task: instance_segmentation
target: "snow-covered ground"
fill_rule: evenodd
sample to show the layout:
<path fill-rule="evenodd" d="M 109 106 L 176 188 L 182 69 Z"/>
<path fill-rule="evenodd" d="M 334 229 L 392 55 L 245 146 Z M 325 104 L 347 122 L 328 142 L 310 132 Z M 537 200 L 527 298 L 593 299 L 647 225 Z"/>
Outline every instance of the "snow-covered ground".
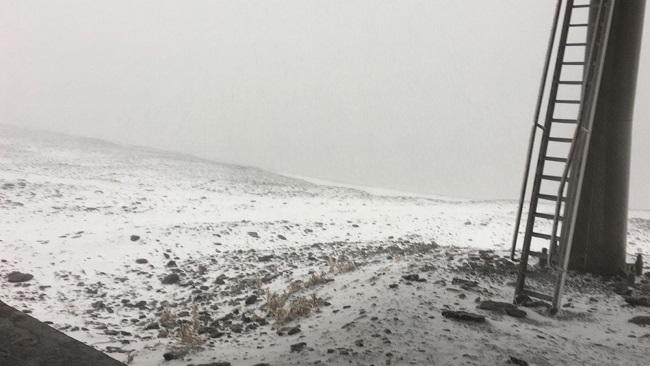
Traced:
<path fill-rule="evenodd" d="M 521 319 L 475 308 L 480 300 L 511 301 L 515 265 L 504 259 L 512 234 L 516 201 L 478 201 L 417 196 L 385 191 L 320 184 L 316 181 L 272 174 L 258 169 L 219 164 L 179 154 L 108 143 L 102 141 L 0 126 L 0 299 L 105 352 L 132 365 L 196 365 L 222 361 L 235 365 L 338 364 L 367 365 L 437 364 L 505 365 L 512 356 L 535 365 L 582 364 L 647 365 L 650 348 L 650 329 L 627 322 L 634 315 L 648 315 L 647 308 L 631 307 L 610 290 L 612 282 L 575 274 L 568 283 L 567 306 L 553 318 L 540 309 L 526 308 L 527 316 Z M 632 211 L 629 222 L 629 255 L 641 252 L 650 259 L 650 211 Z M 299 299 L 310 300 L 309 312 L 283 324 L 269 315 L 268 293 L 280 294 L 288 291 L 287 307 Z M 445 319 L 442 310 L 465 310 L 487 316 L 487 322 L 477 324 Z M 178 339 L 178 324 L 185 322 L 199 345 L 184 356 L 182 352 L 192 346 Z M 34 275 L 28 282 L 9 283 L 5 276 L 14 270 Z M 179 359 L 165 361 L 162 354 L 172 350 Z M 421 281 L 402 278 L 407 274 L 419 274 Z"/>

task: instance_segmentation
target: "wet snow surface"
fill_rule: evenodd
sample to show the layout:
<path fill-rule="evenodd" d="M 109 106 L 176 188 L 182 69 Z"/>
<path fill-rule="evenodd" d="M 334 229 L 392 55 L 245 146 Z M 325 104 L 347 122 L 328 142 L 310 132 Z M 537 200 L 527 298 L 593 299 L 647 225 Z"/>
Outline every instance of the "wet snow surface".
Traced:
<path fill-rule="evenodd" d="M 632 317 L 650 315 L 647 307 L 630 307 L 613 289 L 621 286 L 613 280 L 572 274 L 565 299 L 567 304 L 556 317 L 548 316 L 543 307 L 521 307 L 526 316 L 477 308 L 483 300 L 512 302 L 515 265 L 506 259 L 516 205 L 513 201 L 475 201 L 378 195 L 352 188 L 319 185 L 250 168 L 222 165 L 186 156 L 52 134 L 31 132 L 0 126 L 0 285 L 2 300 L 107 353 L 117 359 L 135 365 L 256 365 L 349 365 L 497 365 L 520 360 L 532 365 L 587 364 L 645 365 L 650 351 L 650 328 L 628 322 Z M 650 212 L 630 212 L 628 254 L 642 252 L 650 256 Z M 271 313 L 271 296 L 283 297 L 285 313 Z M 455 311 L 464 311 L 485 321 L 448 317 Z M 180 339 L 180 327 L 189 332 L 190 338 Z M 643 283 L 634 292 L 644 295 Z"/>

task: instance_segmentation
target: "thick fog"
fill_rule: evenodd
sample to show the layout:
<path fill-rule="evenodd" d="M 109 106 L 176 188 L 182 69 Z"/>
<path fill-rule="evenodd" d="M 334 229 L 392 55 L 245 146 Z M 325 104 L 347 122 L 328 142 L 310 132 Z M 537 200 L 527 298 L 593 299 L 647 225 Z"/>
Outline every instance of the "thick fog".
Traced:
<path fill-rule="evenodd" d="M 476 198 L 517 198 L 529 132 L 555 0 L 317 1 L 298 0 L 264 1 L 53 1 L 5 0 L 0 3 L 0 123 L 44 129 L 190 153 L 215 160 L 257 166 L 279 172 L 362 185 L 385 187 L 414 192 Z M 639 78 L 633 142 L 631 208 L 650 208 L 650 102 L 650 24 L 646 26 Z"/>

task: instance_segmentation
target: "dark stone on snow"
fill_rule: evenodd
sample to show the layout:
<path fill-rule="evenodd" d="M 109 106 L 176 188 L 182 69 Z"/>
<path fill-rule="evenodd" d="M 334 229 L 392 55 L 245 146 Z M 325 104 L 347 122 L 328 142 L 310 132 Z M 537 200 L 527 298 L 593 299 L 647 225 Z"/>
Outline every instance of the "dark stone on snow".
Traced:
<path fill-rule="evenodd" d="M 160 329 L 160 326 L 158 322 L 152 322 L 144 327 L 144 330 L 156 330 Z"/>
<path fill-rule="evenodd" d="M 226 334 L 225 333 L 220 331 L 219 330 L 218 328 L 211 326 L 207 327 L 204 327 L 199 330 L 199 334 L 208 334 L 210 338 L 219 338 Z"/>
<path fill-rule="evenodd" d="M 235 323 L 234 323 L 230 325 L 230 327 L 231 331 L 235 333 L 242 333 L 243 329 L 243 324 Z"/>
<path fill-rule="evenodd" d="M 291 352 L 299 352 L 303 350 L 306 346 L 307 345 L 305 342 L 302 342 L 291 345 L 290 348 Z"/>
<path fill-rule="evenodd" d="M 248 232 L 248 235 L 252 237 L 257 239 L 258 237 L 259 239 L 259 236 L 257 232 Z"/>
<path fill-rule="evenodd" d="M 139 258 L 134 261 L 138 264 L 147 264 L 148 262 L 148 260 L 143 258 Z"/>
<path fill-rule="evenodd" d="M 278 234 L 277 237 L 282 240 L 287 240 L 286 237 L 280 234 Z"/>
<path fill-rule="evenodd" d="M 256 295 L 249 295 L 245 300 L 245 304 L 247 305 L 251 305 L 257 302 L 258 300 L 258 296 Z"/>
<path fill-rule="evenodd" d="M 131 235 L 130 238 L 130 240 L 134 242 L 139 240 L 140 238 L 140 236 L 136 235 Z"/>
<path fill-rule="evenodd" d="M 629 296 L 632 294 L 632 290 L 628 285 L 626 282 L 619 282 L 613 285 L 613 291 L 619 295 L 624 296 Z"/>
<path fill-rule="evenodd" d="M 648 325 L 650 325 L 650 316 L 635 316 L 628 321 L 630 322 L 639 325 L 643 326 Z"/>
<path fill-rule="evenodd" d="M 650 297 L 630 296 L 624 296 L 624 300 L 629 304 L 633 306 L 639 306 L 650 307 Z"/>
<path fill-rule="evenodd" d="M 227 279 L 227 276 L 223 274 L 220 274 L 215 280 L 215 284 L 220 285 L 224 285 L 225 283 L 225 279 Z"/>
<path fill-rule="evenodd" d="M 460 286 L 463 289 L 468 290 L 474 288 L 478 286 L 478 282 L 474 281 L 467 280 L 456 277 L 452 279 L 452 284 Z"/>
<path fill-rule="evenodd" d="M 33 279 L 33 275 L 16 271 L 15 271 L 8 273 L 6 276 L 8 282 L 13 283 L 25 282 L 29 281 Z"/>
<path fill-rule="evenodd" d="M 426 282 L 426 279 L 424 278 L 419 278 L 421 277 L 417 274 L 406 274 L 408 275 L 403 275 L 402 278 L 408 281 L 419 282 Z"/>
<path fill-rule="evenodd" d="M 174 260 L 170 260 L 166 265 L 168 267 L 176 267 L 177 265 L 175 261 Z"/>
<path fill-rule="evenodd" d="M 463 321 L 468 321 L 482 323 L 480 322 L 485 322 L 486 318 L 482 315 L 463 311 L 444 310 L 441 315 L 446 318 Z"/>
<path fill-rule="evenodd" d="M 171 351 L 163 354 L 163 358 L 167 361 L 175 360 L 177 359 L 181 359 L 184 355 L 184 353 L 180 352 Z"/>
<path fill-rule="evenodd" d="M 266 255 L 258 257 L 258 261 L 261 262 L 270 262 L 275 256 L 271 254 L 270 255 Z"/>
<path fill-rule="evenodd" d="M 180 280 L 180 278 L 178 274 L 174 273 L 166 275 L 162 280 L 161 279 L 162 284 L 175 284 L 179 282 Z"/>
<path fill-rule="evenodd" d="M 300 326 L 294 326 L 296 327 L 292 327 L 287 330 L 287 334 L 289 335 L 293 335 L 301 332 Z"/>
<path fill-rule="evenodd" d="M 539 307 L 545 307 L 549 309 L 552 307 L 549 303 L 539 300 L 533 300 L 529 297 L 526 295 L 519 295 L 515 300 L 516 305 L 521 305 L 521 306 L 534 308 Z"/>
<path fill-rule="evenodd" d="M 479 309 L 493 311 L 506 314 L 517 318 L 521 318 L 526 317 L 527 313 L 520 309 L 518 309 L 516 305 L 510 303 L 493 301 L 489 300 L 481 302 L 478 306 Z"/>
<path fill-rule="evenodd" d="M 508 362 L 510 364 L 512 364 L 520 366 L 526 366 L 530 365 L 525 361 L 520 359 L 513 356 L 510 356 L 510 358 Z"/>

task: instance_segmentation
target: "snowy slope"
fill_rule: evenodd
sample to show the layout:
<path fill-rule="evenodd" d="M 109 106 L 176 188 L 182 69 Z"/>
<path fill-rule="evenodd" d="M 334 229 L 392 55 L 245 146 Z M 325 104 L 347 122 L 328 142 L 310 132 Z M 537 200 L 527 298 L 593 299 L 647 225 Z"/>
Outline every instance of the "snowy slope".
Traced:
<path fill-rule="evenodd" d="M 508 249 L 516 205 L 513 201 L 473 201 L 370 192 L 352 187 L 328 186 L 250 168 L 219 164 L 188 156 L 0 125 L 0 287 L 3 300 L 121 360 L 134 365 L 181 365 L 228 361 L 234 365 L 273 364 L 504 364 L 512 355 L 538 365 L 595 364 L 610 358 L 612 364 L 641 364 L 650 349 L 650 330 L 627 322 L 633 315 L 648 314 L 643 308 L 630 308 L 604 284 L 584 276 L 575 276 L 569 286 L 569 307 L 555 319 L 538 310 L 527 310 L 527 319 L 516 319 L 475 309 L 477 298 L 511 301 L 514 265 L 500 258 Z M 328 280 L 300 288 L 291 298 L 315 296 L 320 299 L 309 315 L 281 325 L 267 316 L 266 291 L 283 292 L 297 280 L 306 281 L 314 270 Z M 200 315 L 200 347 L 178 360 L 164 361 L 162 354 L 181 347 L 176 325 L 190 319 L 194 304 Z M 650 257 L 650 211 L 630 212 L 629 256 L 641 251 Z M 439 313 L 446 308 L 463 309 L 488 315 L 488 323 L 473 325 L 444 319 Z M 4 277 L 14 270 L 35 275 L 29 282 L 9 283 Z M 279 328 L 301 325 L 299 334 L 278 336 Z M 403 274 L 419 273 L 426 282 L 404 281 Z M 174 326 L 161 326 L 162 313 L 174 315 Z M 178 283 L 163 284 L 162 279 L 171 274 L 178 274 Z M 453 278 L 477 281 L 476 286 L 464 286 Z M 304 349 L 291 353 L 290 344 L 306 343 Z M 336 257 L 343 266 L 339 268 L 331 260 Z"/>

